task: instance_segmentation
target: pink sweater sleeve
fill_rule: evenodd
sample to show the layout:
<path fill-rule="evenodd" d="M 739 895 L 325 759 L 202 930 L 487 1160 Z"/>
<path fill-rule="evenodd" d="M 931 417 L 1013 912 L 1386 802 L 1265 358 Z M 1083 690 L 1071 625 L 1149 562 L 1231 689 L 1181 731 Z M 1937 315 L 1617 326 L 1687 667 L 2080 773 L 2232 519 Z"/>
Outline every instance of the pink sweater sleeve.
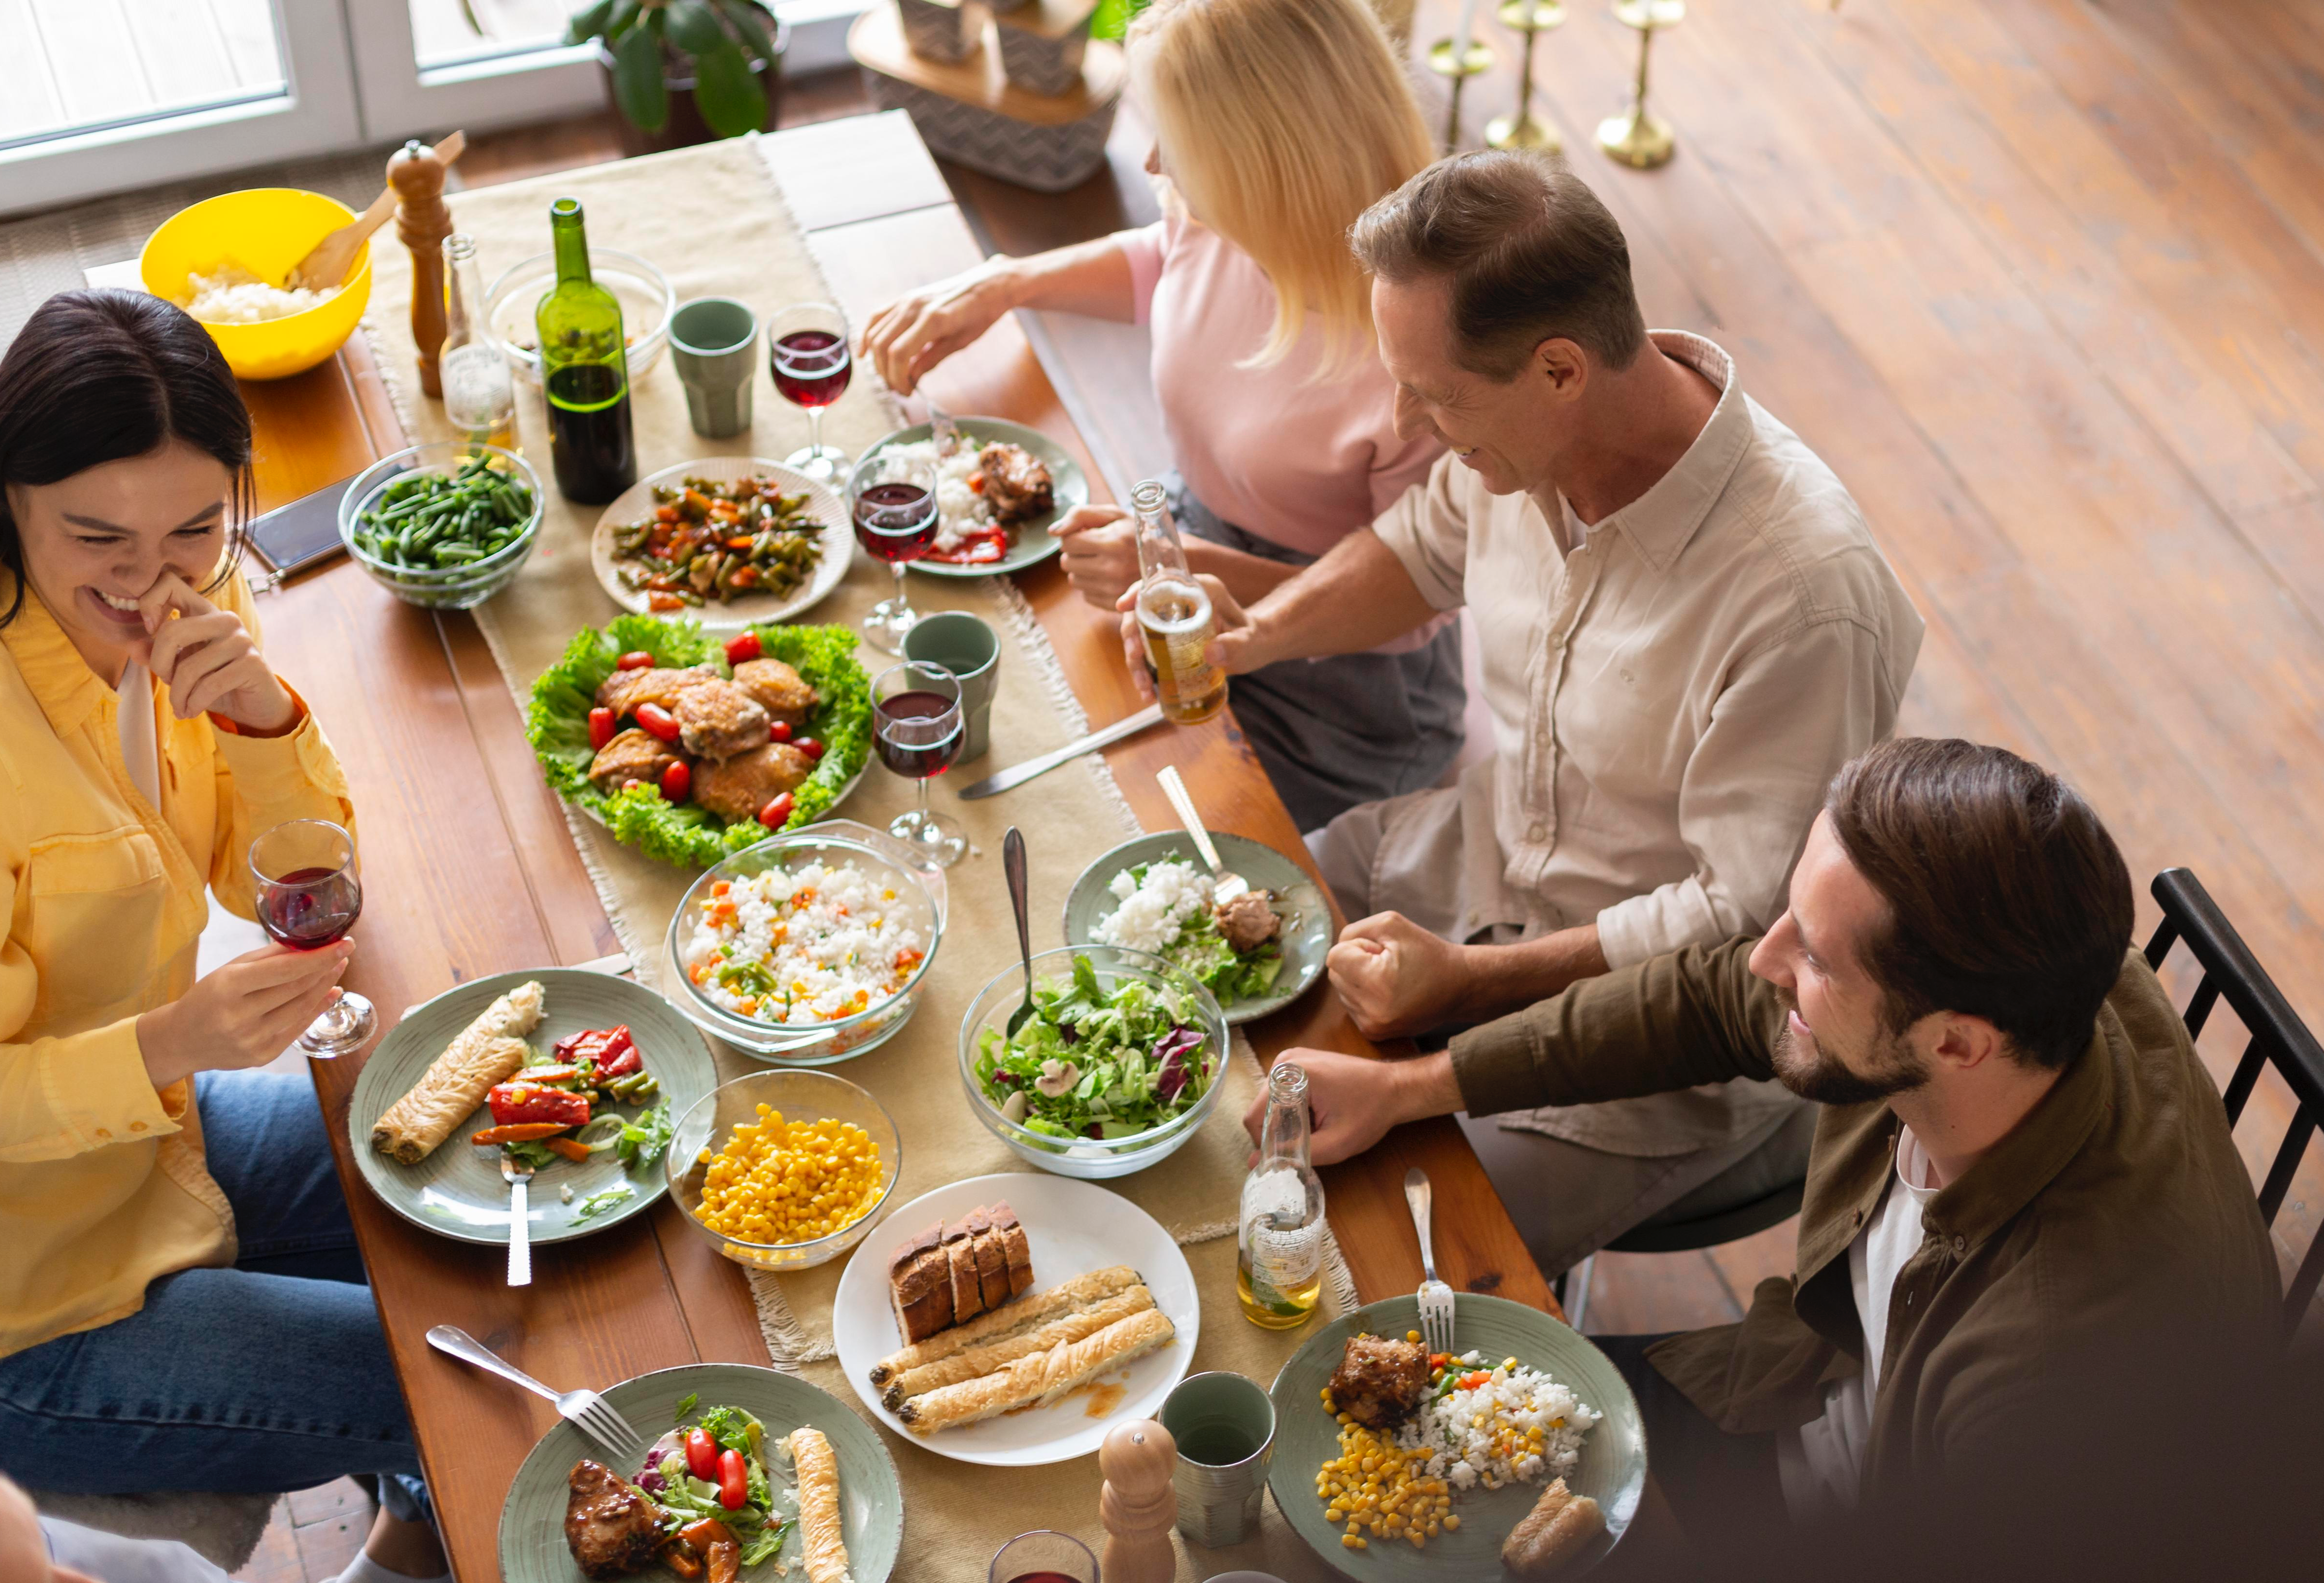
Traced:
<path fill-rule="evenodd" d="M 1131 270 L 1135 322 L 1140 325 L 1148 323 L 1154 292 L 1163 267 L 1166 221 L 1157 221 L 1148 227 L 1114 233 L 1112 239 L 1122 249 Z"/>

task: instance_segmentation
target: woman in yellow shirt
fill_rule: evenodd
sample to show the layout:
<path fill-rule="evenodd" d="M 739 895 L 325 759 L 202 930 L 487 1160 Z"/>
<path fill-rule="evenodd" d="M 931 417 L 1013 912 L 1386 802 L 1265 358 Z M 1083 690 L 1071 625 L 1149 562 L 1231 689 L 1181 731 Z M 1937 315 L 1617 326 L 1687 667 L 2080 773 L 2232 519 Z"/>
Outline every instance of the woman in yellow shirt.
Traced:
<path fill-rule="evenodd" d="M 64 292 L 38 309 L 0 363 L 0 1470 L 35 1488 L 103 1494 L 168 1489 L 287 1491 L 350 1474 L 388 1475 L 372 1554 L 416 1577 L 444 1570 L 420 1505 L 416 1454 L 308 1078 L 261 1071 L 333 1000 L 352 942 L 300 954 L 271 945 L 195 977 L 209 893 L 244 918 L 254 915 L 249 844 L 272 826 L 309 817 L 352 824 L 345 781 L 318 724 L 263 661 L 232 534 L 250 499 L 251 423 L 229 370 L 205 331 L 174 306 L 138 293 Z"/>

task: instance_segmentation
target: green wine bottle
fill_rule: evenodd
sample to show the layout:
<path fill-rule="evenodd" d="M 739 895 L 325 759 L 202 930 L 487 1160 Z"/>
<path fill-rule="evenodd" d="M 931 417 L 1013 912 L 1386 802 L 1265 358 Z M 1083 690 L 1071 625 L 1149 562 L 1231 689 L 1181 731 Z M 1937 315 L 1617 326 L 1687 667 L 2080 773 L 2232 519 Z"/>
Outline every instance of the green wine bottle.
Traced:
<path fill-rule="evenodd" d="M 553 201 L 550 215 L 558 281 L 536 306 L 536 325 L 547 397 L 555 477 L 561 494 L 576 504 L 609 503 L 636 481 L 636 467 L 622 310 L 617 298 L 592 280 L 581 203 L 569 196 Z"/>

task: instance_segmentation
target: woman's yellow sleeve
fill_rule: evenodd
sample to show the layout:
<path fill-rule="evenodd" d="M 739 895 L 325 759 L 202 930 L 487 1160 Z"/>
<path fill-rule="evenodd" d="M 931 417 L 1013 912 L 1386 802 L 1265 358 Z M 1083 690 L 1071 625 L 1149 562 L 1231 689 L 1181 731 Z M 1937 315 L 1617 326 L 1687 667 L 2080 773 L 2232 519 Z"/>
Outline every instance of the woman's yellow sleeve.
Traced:
<path fill-rule="evenodd" d="M 293 690 L 301 717 L 291 732 L 270 739 L 235 734 L 212 723 L 217 748 L 217 828 L 209 880 L 213 893 L 227 910 L 247 921 L 255 918 L 254 884 L 247 865 L 248 849 L 257 836 L 280 824 L 300 819 L 325 819 L 355 833 L 355 813 L 344 773 L 313 713 Z M 238 616 L 256 643 L 260 629 L 246 584 L 237 572 L 221 594 L 217 603 Z"/>

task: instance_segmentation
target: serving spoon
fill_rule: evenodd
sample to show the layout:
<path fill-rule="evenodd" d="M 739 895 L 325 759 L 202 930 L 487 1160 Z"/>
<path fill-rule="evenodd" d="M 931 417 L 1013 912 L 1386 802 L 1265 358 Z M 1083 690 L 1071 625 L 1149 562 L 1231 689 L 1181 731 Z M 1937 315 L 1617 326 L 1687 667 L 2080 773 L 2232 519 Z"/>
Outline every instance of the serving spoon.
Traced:
<path fill-rule="evenodd" d="M 1222 907 L 1251 890 L 1248 881 L 1237 873 L 1225 868 L 1176 766 L 1167 765 L 1157 778 L 1214 878 L 1213 904 Z"/>
<path fill-rule="evenodd" d="M 1026 846 L 1019 828 L 1011 826 L 1003 839 L 1003 864 L 1019 938 L 1024 970 L 1024 997 L 1021 1004 L 1011 1014 L 1006 1025 L 1006 1036 L 1013 1039 L 1034 1011 L 1033 991 L 1030 961 Z"/>
<path fill-rule="evenodd" d="M 354 222 L 330 231 L 288 272 L 286 288 L 321 291 L 340 284 L 358 249 L 394 212 L 398 197 L 393 188 L 388 186 Z M 465 133 L 456 131 L 434 146 L 435 156 L 447 168 L 465 150 Z"/>

